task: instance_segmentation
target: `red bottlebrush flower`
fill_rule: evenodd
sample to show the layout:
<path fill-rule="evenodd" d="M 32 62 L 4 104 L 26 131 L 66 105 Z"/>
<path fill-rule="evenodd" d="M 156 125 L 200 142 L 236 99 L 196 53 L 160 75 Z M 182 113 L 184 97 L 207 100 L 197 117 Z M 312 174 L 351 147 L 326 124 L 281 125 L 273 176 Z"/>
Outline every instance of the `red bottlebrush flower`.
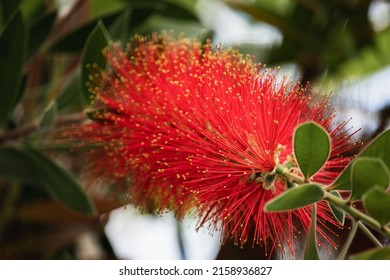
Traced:
<path fill-rule="evenodd" d="M 174 39 L 171 35 L 154 35 L 150 38 L 137 37 L 132 41 L 127 51 L 123 51 L 119 45 L 114 44 L 104 51 L 111 68 L 107 72 L 99 70 L 100 78 L 91 81 L 91 90 L 96 96 L 94 106 L 96 110 L 93 121 L 67 133 L 67 137 L 98 145 L 89 154 L 89 171 L 95 177 L 128 183 L 132 202 L 141 208 L 176 211 L 177 215 L 195 214 L 201 218 L 200 225 L 210 222 L 221 228 L 225 237 L 231 237 L 241 246 L 249 240 L 252 244 L 262 243 L 272 250 L 285 241 L 293 252 L 294 220 L 299 221 L 304 230 L 310 226 L 310 207 L 284 213 L 264 213 L 263 208 L 267 201 L 285 190 L 284 184 L 278 181 L 271 187 L 264 182 L 263 175 L 272 171 L 278 162 L 292 161 L 292 136 L 297 125 L 306 121 L 316 121 L 329 131 L 332 139 L 332 149 L 330 157 L 324 168 L 313 179 L 319 183 L 331 183 L 350 160 L 339 156 L 354 145 L 350 132 L 344 129 L 345 123 L 333 128 L 334 112 L 329 109 L 327 96 L 321 99 L 314 98 L 309 87 L 283 79 L 278 79 L 275 71 L 262 69 L 249 58 L 241 56 L 236 50 L 215 48 L 209 43 L 203 44 L 183 38 Z M 326 204 L 320 203 L 318 209 L 319 222 L 318 231 L 324 239 L 328 239 L 327 228 L 324 221 L 334 222 Z"/>

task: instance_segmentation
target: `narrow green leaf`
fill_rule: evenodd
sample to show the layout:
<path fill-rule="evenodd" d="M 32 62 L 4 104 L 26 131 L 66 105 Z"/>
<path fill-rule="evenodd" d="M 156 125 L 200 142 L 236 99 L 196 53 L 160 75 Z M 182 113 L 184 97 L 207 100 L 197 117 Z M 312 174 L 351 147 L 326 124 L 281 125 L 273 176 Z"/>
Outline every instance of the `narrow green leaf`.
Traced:
<path fill-rule="evenodd" d="M 272 199 L 265 204 L 264 211 L 286 211 L 295 209 L 303 207 L 314 203 L 319 201 L 323 198 L 325 193 L 323 189 L 320 185 L 312 184 L 306 184 L 289 189 L 278 196 Z"/>
<path fill-rule="evenodd" d="M 129 39 L 130 35 L 130 31 L 131 27 L 130 22 L 132 17 L 133 9 L 129 7 L 120 15 L 117 18 L 111 25 L 109 29 L 108 30 L 110 36 L 111 36 L 112 40 L 121 42 L 122 45 L 125 46 Z"/>
<path fill-rule="evenodd" d="M 8 119 L 16 103 L 16 101 L 19 95 L 19 89 L 21 85 L 21 79 L 27 46 L 27 30 L 26 25 L 19 8 L 10 19 L 0 35 L 0 59 L 1 63 L 0 72 L 0 127 L 2 127 Z"/>
<path fill-rule="evenodd" d="M 158 0 L 160 1 L 152 0 L 127 0 L 131 7 L 138 9 L 151 8 L 155 10 L 156 14 L 172 19 L 182 21 L 198 21 L 199 19 L 195 11 L 195 6 L 194 2 L 190 3 L 192 1 L 172 0 Z M 138 11 L 135 13 L 138 14 Z"/>
<path fill-rule="evenodd" d="M 0 30 L 4 27 L 9 20 L 14 14 L 16 10 L 20 7 L 21 3 L 21 0 L 12 0 L 14 1 L 6 0 L 1 0 L 0 3 Z"/>
<path fill-rule="evenodd" d="M 122 9 L 111 13 L 102 17 L 98 19 L 94 19 L 90 21 L 81 27 L 71 31 L 67 34 L 60 38 L 52 44 L 49 51 L 54 52 L 78 52 L 82 51 L 83 47 L 85 47 L 86 41 L 89 35 L 96 29 L 96 25 L 100 24 L 106 26 L 110 26 L 117 18 L 120 13 L 121 15 Z"/>
<path fill-rule="evenodd" d="M 389 173 L 386 166 L 381 159 L 359 157 L 352 165 L 351 179 L 352 185 L 350 201 L 361 199 L 364 193 L 365 193 L 369 190 L 376 185 L 382 187 L 382 189 L 386 189 L 389 185 Z"/>
<path fill-rule="evenodd" d="M 195 12 L 187 7 L 184 6 L 182 1 L 175 1 L 169 0 L 171 1 L 164 1 L 166 2 L 164 6 L 163 5 L 162 10 L 160 13 L 162 16 L 183 21 L 197 21 L 199 20 Z"/>
<path fill-rule="evenodd" d="M 40 152 L 31 148 L 29 148 L 24 151 L 34 162 L 39 172 L 39 176 L 41 183 L 43 183 L 47 190 L 51 195 L 69 208 L 77 212 L 89 215 L 95 214 L 95 209 L 88 197 L 76 180 L 63 168 L 57 164 L 52 160 Z"/>
<path fill-rule="evenodd" d="M 150 17 L 156 13 L 156 7 L 155 5 L 149 6 L 142 5 L 138 6 L 136 5 L 132 8 L 133 10 L 131 16 L 129 25 L 130 29 L 130 31 L 134 32 L 134 28 L 135 29 L 145 23 Z"/>
<path fill-rule="evenodd" d="M 156 6 L 154 5 L 150 7 L 136 7 L 138 6 L 133 7 L 129 7 L 109 26 L 108 31 L 112 39 L 112 40 L 121 42 L 124 47 L 134 33 L 136 33 L 138 27 L 139 27 L 149 19 L 156 11 Z"/>
<path fill-rule="evenodd" d="M 1 177 L 14 182 L 19 182 L 39 186 L 40 182 L 39 175 L 35 168 L 35 164 L 25 153 L 18 149 L 10 147 L 0 147 L 0 177 Z"/>
<path fill-rule="evenodd" d="M 52 11 L 47 13 L 42 14 L 31 23 L 30 28 L 30 38 L 28 46 L 28 53 L 27 57 L 29 58 L 35 54 L 37 50 L 41 47 L 52 29 L 54 21 L 57 17 L 57 10 Z"/>
<path fill-rule="evenodd" d="M 50 193 L 52 197 L 68 208 L 80 213 L 90 215 L 95 213 L 94 207 L 81 187 L 75 179 L 63 168 L 46 156 L 38 151 L 31 148 L 24 149 L 20 149 L 8 147 L 4 147 L 0 149 L 0 176 L 11 181 L 19 182 L 39 187 L 44 187 L 45 190 Z"/>
<path fill-rule="evenodd" d="M 316 234 L 316 225 L 317 215 L 316 206 L 314 203 L 312 206 L 311 223 L 310 227 L 306 240 L 304 252 L 304 259 L 307 260 L 317 260 L 321 259 L 319 257 L 318 250 L 316 242 L 317 239 Z"/>
<path fill-rule="evenodd" d="M 375 187 L 366 193 L 363 197 L 363 202 L 366 209 L 371 216 L 379 222 L 382 226 L 386 225 L 390 223 L 390 194 L 384 190 L 380 187 L 375 186 Z"/>
<path fill-rule="evenodd" d="M 365 252 L 353 255 L 351 257 L 352 260 L 390 260 L 390 247 L 385 247 L 383 248 L 377 248 L 366 251 Z"/>
<path fill-rule="evenodd" d="M 57 115 L 57 105 L 55 101 L 52 101 L 47 107 L 41 120 L 40 124 L 40 128 L 44 128 L 48 127 L 52 125 Z"/>
<path fill-rule="evenodd" d="M 106 60 L 103 54 L 103 49 L 107 46 L 110 39 L 106 29 L 100 20 L 87 39 L 83 51 L 83 57 L 81 65 L 81 81 L 80 86 L 82 94 L 82 99 L 85 105 L 90 105 L 93 101 L 93 94 L 88 90 L 87 83 L 91 82 L 90 75 L 95 71 L 94 66 L 96 65 L 102 69 L 104 69 L 106 64 Z"/>
<path fill-rule="evenodd" d="M 81 89 L 80 87 L 81 75 L 80 69 L 78 69 L 73 75 L 66 83 L 63 90 L 57 99 L 57 104 L 58 110 L 62 113 L 74 112 L 79 111 L 83 107 Z"/>
<path fill-rule="evenodd" d="M 333 215 L 335 218 L 340 224 L 340 225 L 344 225 L 345 219 L 345 213 L 331 203 L 328 202 L 328 204 L 331 210 Z M 331 191 L 331 195 L 332 194 L 341 199 L 341 196 L 338 191 Z"/>
<path fill-rule="evenodd" d="M 296 129 L 294 136 L 294 152 L 300 168 L 305 178 L 308 179 L 313 176 L 316 172 L 320 170 L 325 163 L 329 156 L 330 152 L 330 138 L 328 134 L 322 127 L 317 124 L 313 122 L 309 122 L 301 125 Z"/>
<path fill-rule="evenodd" d="M 22 8 L 22 13 L 24 16 L 27 22 L 31 21 L 48 8 L 48 6 L 46 2 L 46 0 L 35 0 L 31 1 L 27 0 L 18 0 L 19 2 L 22 1 L 21 10 Z M 9 2 L 14 2 L 7 0 L 3 0 Z"/>
<path fill-rule="evenodd" d="M 381 134 L 376 138 L 369 144 L 367 146 L 358 156 L 355 160 L 359 159 L 360 157 L 377 158 L 382 159 L 384 163 L 390 171 L 390 129 Z M 333 184 L 335 190 L 351 190 L 351 177 L 352 163 L 347 166 L 347 167 L 340 175 Z"/>
<path fill-rule="evenodd" d="M 22 98 L 27 85 L 28 77 L 26 73 L 21 76 L 20 81 L 19 88 L 15 99 L 14 100 L 14 104 L 13 102 L 12 108 L 13 108 L 19 103 Z"/>

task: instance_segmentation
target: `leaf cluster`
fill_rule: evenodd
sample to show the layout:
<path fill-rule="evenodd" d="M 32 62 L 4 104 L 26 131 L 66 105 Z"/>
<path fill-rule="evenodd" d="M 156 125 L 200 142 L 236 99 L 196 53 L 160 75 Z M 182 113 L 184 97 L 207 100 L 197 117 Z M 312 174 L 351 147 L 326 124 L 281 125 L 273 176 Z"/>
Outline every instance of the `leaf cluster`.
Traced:
<path fill-rule="evenodd" d="M 297 127 L 294 136 L 294 153 L 304 180 L 302 184 L 297 184 L 268 202 L 265 206 L 265 211 L 288 211 L 312 205 L 312 223 L 307 239 L 305 258 L 318 259 L 316 240 L 316 227 L 315 204 L 326 200 L 336 220 L 343 226 L 345 215 L 363 225 L 370 237 L 375 238 L 364 225 L 368 225 L 370 229 L 388 238 L 390 234 L 390 211 L 389 175 L 390 162 L 389 158 L 390 130 L 386 131 L 369 144 L 365 148 L 345 169 L 334 182 L 326 186 L 312 181 L 312 177 L 324 166 L 329 157 L 331 144 L 329 134 L 319 125 L 313 122 L 308 122 Z M 381 245 L 375 250 L 352 257 L 357 259 L 379 257 L 388 258 L 388 254 L 384 254 L 388 248 Z M 363 203 L 365 209 L 357 210 L 354 205 L 359 202 Z M 350 194 L 348 198 L 343 198 L 339 191 Z M 281 175 L 288 177 L 288 173 L 284 171 Z M 345 254 L 348 248 L 344 248 Z"/>

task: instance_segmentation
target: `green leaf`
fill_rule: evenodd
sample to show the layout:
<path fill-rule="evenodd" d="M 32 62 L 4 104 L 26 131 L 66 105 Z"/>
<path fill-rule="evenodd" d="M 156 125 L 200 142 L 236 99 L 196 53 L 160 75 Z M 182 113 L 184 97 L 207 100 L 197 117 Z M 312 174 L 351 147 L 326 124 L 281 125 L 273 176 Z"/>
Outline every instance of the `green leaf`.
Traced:
<path fill-rule="evenodd" d="M 377 248 L 366 251 L 362 253 L 356 254 L 352 256 L 351 257 L 352 260 L 390 260 L 390 247 L 386 247 L 382 248 Z"/>
<path fill-rule="evenodd" d="M 359 159 L 360 157 L 377 158 L 382 159 L 384 163 L 390 171 L 390 129 L 381 134 L 376 138 L 369 144 L 367 146 L 358 156 L 355 160 Z M 347 167 L 340 175 L 333 184 L 335 190 L 351 190 L 351 176 L 352 166 L 353 162 L 347 166 Z"/>
<path fill-rule="evenodd" d="M 79 111 L 83 107 L 81 89 L 80 87 L 81 75 L 79 67 L 78 69 L 73 75 L 66 83 L 63 90 L 57 99 L 57 104 L 58 110 L 62 113 L 66 113 Z"/>
<path fill-rule="evenodd" d="M 146 6 L 138 6 L 140 7 L 134 6 L 132 9 L 132 11 L 129 24 L 129 31 L 135 32 L 133 30 L 145 23 L 150 17 L 156 13 L 156 8 L 154 5 L 150 7 Z"/>
<path fill-rule="evenodd" d="M 188 3 L 190 1 L 174 0 L 158 0 L 160 1 L 152 0 L 127 0 L 131 7 L 138 8 L 153 8 L 156 12 L 158 14 L 164 17 L 176 20 L 183 21 L 197 21 L 199 20 L 195 11 L 195 4 Z"/>
<path fill-rule="evenodd" d="M 363 202 L 366 209 L 371 216 L 379 222 L 382 226 L 386 225 L 390 223 L 390 194 L 381 188 L 376 186 L 365 194 L 363 197 Z"/>
<path fill-rule="evenodd" d="M 320 170 L 325 163 L 329 156 L 330 152 L 330 138 L 328 134 L 322 127 L 317 124 L 313 122 L 309 122 L 300 125 L 296 130 L 294 136 L 294 152 L 300 168 L 305 178 L 308 179 L 313 176 L 316 172 Z"/>
<path fill-rule="evenodd" d="M 113 22 L 108 30 L 109 34 L 114 41 L 120 41 L 123 46 L 125 46 L 129 39 L 130 35 L 130 29 L 131 25 L 130 23 L 132 16 L 133 11 L 132 8 L 127 8 L 122 14 L 118 16 L 116 20 Z"/>
<path fill-rule="evenodd" d="M 352 183 L 351 195 L 349 200 L 351 201 L 360 199 L 366 192 L 376 185 L 382 187 L 382 189 L 386 189 L 389 185 L 389 173 L 386 166 L 381 159 L 360 157 L 354 161 L 352 165 L 351 179 Z"/>
<path fill-rule="evenodd" d="M 154 5 L 151 7 L 129 7 L 112 23 L 108 29 L 108 31 L 113 41 L 117 41 L 117 40 L 121 42 L 124 47 L 134 33 L 136 33 L 137 28 L 147 21 L 156 11 L 156 7 Z"/>
<path fill-rule="evenodd" d="M 160 13 L 162 16 L 183 21 L 198 21 L 198 17 L 196 15 L 192 10 L 187 7 L 184 6 L 182 1 L 175 1 L 169 0 L 171 1 L 163 1 L 166 2 L 164 6 L 162 6 L 162 10 Z"/>
<path fill-rule="evenodd" d="M 40 128 L 44 128 L 48 127 L 52 125 L 57 115 L 57 105 L 55 101 L 52 101 L 47 107 L 45 110 L 43 117 L 41 120 L 40 124 Z"/>
<path fill-rule="evenodd" d="M 48 6 L 46 2 L 46 0 L 32 0 L 34 1 L 28 0 L 18 0 L 19 2 L 22 1 L 21 10 L 22 8 L 22 13 L 27 22 L 31 22 L 35 18 L 44 11 L 47 10 Z M 3 0 L 9 2 L 14 2 L 7 0 Z"/>
<path fill-rule="evenodd" d="M 307 260 L 319 260 L 318 247 L 317 249 L 316 239 L 317 241 L 316 232 L 316 225 L 317 215 L 316 206 L 314 203 L 312 206 L 311 223 L 308 235 L 307 235 L 304 252 L 304 259 Z"/>
<path fill-rule="evenodd" d="M 9 20 L 12 15 L 14 15 L 15 11 L 20 7 L 21 1 L 22 0 L 12 0 L 14 1 L 6 0 L 0 0 L 0 30 L 2 29 Z"/>
<path fill-rule="evenodd" d="M 95 214 L 95 209 L 91 202 L 82 188 L 74 178 L 63 168 L 42 153 L 31 148 L 28 148 L 24 151 L 35 164 L 39 173 L 40 182 L 44 184 L 45 188 L 51 195 L 69 208 L 80 213 L 91 215 Z"/>
<path fill-rule="evenodd" d="M 2 127 L 8 119 L 16 103 L 16 101 L 19 95 L 19 89 L 21 86 L 21 79 L 27 46 L 27 30 L 26 25 L 21 13 L 20 9 L 18 9 L 11 18 L 0 35 L 0 59 L 1 63 L 0 72 L 0 127 Z"/>
<path fill-rule="evenodd" d="M 83 51 L 84 56 L 83 57 L 81 65 L 81 82 L 80 84 L 82 95 L 83 104 L 88 105 L 92 104 L 93 100 L 93 95 L 89 90 L 87 86 L 86 87 L 87 83 L 91 82 L 90 75 L 97 69 L 93 69 L 95 64 L 102 69 L 104 69 L 106 64 L 106 60 L 103 54 L 103 50 L 108 44 L 110 38 L 102 22 L 99 21 L 98 23 L 87 39 Z"/>
<path fill-rule="evenodd" d="M 264 211 L 286 211 L 295 209 L 303 207 L 314 203 L 319 201 L 323 198 L 325 193 L 323 189 L 320 185 L 312 184 L 305 184 L 289 189 L 278 196 L 272 199 L 265 204 Z"/>
<path fill-rule="evenodd" d="M 304 33 L 304 30 L 299 30 L 289 22 L 287 15 L 291 13 L 291 6 L 294 7 L 296 3 L 284 2 L 283 9 L 271 9 L 268 4 L 275 1 L 265 1 L 261 3 L 258 1 L 250 3 L 245 3 L 244 1 L 240 1 L 224 0 L 231 6 L 236 10 L 240 10 L 252 16 L 256 20 L 261 22 L 265 22 L 277 28 L 283 33 L 287 40 L 302 40 L 304 37 L 302 33 Z"/>
<path fill-rule="evenodd" d="M 29 58 L 35 54 L 37 50 L 41 47 L 52 29 L 54 21 L 57 17 L 57 10 L 50 11 L 52 12 L 45 13 L 41 15 L 31 23 L 30 28 L 30 38 L 28 46 L 28 53 L 27 57 Z"/>
<path fill-rule="evenodd" d="M 50 48 L 50 52 L 78 52 L 82 51 L 83 47 L 85 47 L 86 41 L 89 35 L 96 29 L 96 25 L 100 25 L 109 26 L 116 20 L 118 16 L 122 11 L 121 9 L 120 11 L 116 11 L 99 19 L 92 20 L 86 24 L 77 29 L 73 30 L 59 39 L 55 42 L 53 44 Z"/>
<path fill-rule="evenodd" d="M 344 225 L 345 219 L 345 213 L 331 203 L 328 203 L 329 206 L 331 210 L 333 215 L 338 222 L 342 225 Z M 338 191 L 331 191 L 331 195 L 332 194 L 337 197 L 341 199 L 341 196 Z"/>
<path fill-rule="evenodd" d="M 39 174 L 35 167 L 35 163 L 25 153 L 18 149 L 9 147 L 0 147 L 0 177 L 1 177 L 14 182 L 19 182 L 38 186 L 40 183 Z"/>
<path fill-rule="evenodd" d="M 40 152 L 31 148 L 19 149 L 8 147 L 4 147 L 0 149 L 0 176 L 9 180 L 20 182 L 40 187 L 44 187 L 51 195 L 54 198 L 70 209 L 82 214 L 93 215 L 95 211 L 94 207 L 81 187 L 75 179 L 66 170 L 49 158 Z"/>

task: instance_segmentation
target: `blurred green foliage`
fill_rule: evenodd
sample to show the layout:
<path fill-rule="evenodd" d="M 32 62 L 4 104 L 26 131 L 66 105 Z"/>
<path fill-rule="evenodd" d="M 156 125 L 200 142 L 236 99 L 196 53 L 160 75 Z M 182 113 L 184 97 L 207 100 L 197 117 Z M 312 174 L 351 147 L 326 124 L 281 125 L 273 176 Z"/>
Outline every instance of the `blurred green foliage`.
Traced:
<path fill-rule="evenodd" d="M 312 81 L 326 74 L 328 78 L 339 80 L 351 75 L 361 75 L 366 74 L 390 64 L 390 51 L 388 47 L 390 40 L 390 27 L 379 31 L 375 31 L 369 19 L 369 9 L 374 0 L 312 0 L 308 1 L 292 0 L 279 0 L 269 1 L 263 0 L 249 1 L 223 0 L 229 5 L 250 15 L 254 20 L 267 23 L 277 28 L 283 35 L 282 44 L 272 48 L 265 62 L 272 65 L 277 65 L 288 62 L 297 63 L 301 72 L 302 81 Z"/>
<path fill-rule="evenodd" d="M 165 29 L 174 29 L 176 33 L 183 32 L 189 37 L 197 37 L 203 40 L 213 35 L 213 30 L 206 29 L 200 21 L 195 0 L 111 0 L 79 0 L 65 13 L 51 0 L 0 0 L 0 138 L 0 259 L 27 259 L 77 258 L 74 248 L 78 237 L 87 232 L 94 232 L 99 235 L 106 251 L 100 258 L 115 258 L 103 233 L 105 214 L 126 203 L 122 192 L 108 197 L 85 188 L 78 176 L 79 170 L 69 158 L 68 148 L 48 140 L 58 125 L 64 125 L 85 120 L 86 116 L 83 112 L 88 104 L 88 94 L 84 86 L 86 79 L 85 63 L 102 63 L 101 49 L 109 39 L 126 43 L 128 38 L 137 33 L 148 34 Z M 340 79 L 349 75 L 364 74 L 390 64 L 390 28 L 376 32 L 368 19 L 368 10 L 372 1 L 368 0 L 317 1 L 282 0 L 226 1 L 230 6 L 251 16 L 253 20 L 267 23 L 277 28 L 283 35 L 282 44 L 271 47 L 262 58 L 264 63 L 275 65 L 292 62 L 298 65 L 303 81 L 314 80 L 327 73 L 328 77 Z M 221 249 L 220 258 L 236 258 L 238 254 L 232 255 L 228 244 Z M 263 258 L 262 252 L 251 250 L 244 258 Z M 365 200 L 370 204 L 375 192 Z"/>

